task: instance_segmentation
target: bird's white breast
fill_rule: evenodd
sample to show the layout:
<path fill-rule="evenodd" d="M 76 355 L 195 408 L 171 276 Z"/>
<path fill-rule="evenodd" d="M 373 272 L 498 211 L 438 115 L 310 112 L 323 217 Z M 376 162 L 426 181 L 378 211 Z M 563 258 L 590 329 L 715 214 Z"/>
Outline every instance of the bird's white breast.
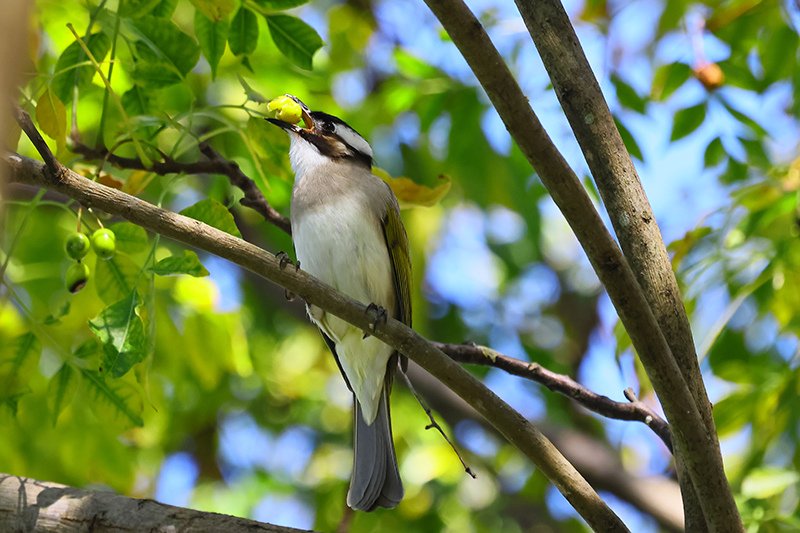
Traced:
<path fill-rule="evenodd" d="M 293 216 L 293 237 L 297 257 L 303 269 L 342 292 L 364 304 L 374 303 L 383 307 L 392 315 L 395 304 L 392 267 L 379 219 L 376 214 L 370 213 L 362 193 L 355 191 L 351 194 L 342 194 L 304 210 L 300 216 Z M 388 360 L 393 350 L 372 336 L 364 340 L 362 331 L 329 314 L 316 313 L 311 309 L 310 316 L 335 343 L 340 362 L 362 406 L 365 418 L 369 423 L 375 416 Z"/>

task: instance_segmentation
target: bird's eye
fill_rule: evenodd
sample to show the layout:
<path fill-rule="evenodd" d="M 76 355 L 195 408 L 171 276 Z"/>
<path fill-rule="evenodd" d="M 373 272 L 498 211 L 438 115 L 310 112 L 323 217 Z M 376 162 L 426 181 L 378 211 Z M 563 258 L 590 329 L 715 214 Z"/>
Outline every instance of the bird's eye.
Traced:
<path fill-rule="evenodd" d="M 332 133 L 335 131 L 335 127 L 333 123 L 329 121 L 326 121 L 321 124 L 321 129 L 326 132 L 328 133 Z"/>

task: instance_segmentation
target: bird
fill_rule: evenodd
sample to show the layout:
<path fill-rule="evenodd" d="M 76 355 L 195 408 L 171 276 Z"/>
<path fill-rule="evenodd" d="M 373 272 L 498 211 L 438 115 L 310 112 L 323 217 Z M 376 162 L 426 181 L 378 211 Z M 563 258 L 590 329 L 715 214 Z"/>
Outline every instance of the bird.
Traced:
<path fill-rule="evenodd" d="M 287 132 L 290 139 L 289 160 L 295 175 L 292 193 L 290 218 L 296 258 L 304 270 L 336 289 L 378 312 L 374 322 L 387 315 L 411 326 L 411 266 L 407 233 L 402 222 L 398 201 L 390 187 L 372 172 L 373 154 L 371 146 L 359 133 L 340 118 L 321 111 L 312 111 L 297 97 L 285 95 L 301 107 L 304 126 L 275 118 L 266 119 Z M 395 371 L 408 365 L 406 358 L 380 340 L 313 305 L 307 305 L 307 314 L 321 332 L 354 398 L 354 462 L 347 498 L 347 505 L 356 510 L 371 511 L 379 507 L 395 508 L 404 495 L 392 435 L 389 397 Z"/>

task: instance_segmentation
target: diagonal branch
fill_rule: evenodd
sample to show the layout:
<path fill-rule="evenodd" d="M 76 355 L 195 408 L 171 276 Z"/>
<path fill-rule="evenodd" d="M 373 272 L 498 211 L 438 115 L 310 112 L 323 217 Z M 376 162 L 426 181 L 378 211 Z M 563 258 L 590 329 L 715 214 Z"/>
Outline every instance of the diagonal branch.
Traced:
<path fill-rule="evenodd" d="M 5 158 L 12 180 L 55 190 L 74 198 L 84 205 L 95 207 L 120 216 L 151 231 L 226 259 L 287 289 L 306 301 L 366 331 L 370 328 L 371 320 L 366 306 L 340 293 L 299 269 L 283 268 L 279 259 L 274 255 L 231 235 L 193 219 L 164 210 L 137 198 L 87 179 L 67 169 L 58 180 L 54 180 L 42 164 L 14 153 Z M 389 317 L 384 324 L 372 331 L 373 335 L 415 361 L 470 404 L 512 444 L 522 451 L 553 483 L 577 511 L 597 531 L 627 531 L 626 527 L 575 469 L 539 430 L 473 376 L 418 334 L 397 320 Z"/>
<path fill-rule="evenodd" d="M 476 364 L 494 367 L 541 384 L 553 391 L 573 399 L 586 408 L 603 416 L 614 419 L 642 422 L 651 428 L 667 447 L 672 452 L 672 440 L 668 423 L 645 403 L 638 400 L 631 389 L 626 389 L 625 395 L 629 402 L 618 402 L 589 390 L 568 376 L 551 371 L 536 363 L 523 361 L 502 354 L 490 348 L 473 344 L 450 344 L 434 342 L 435 346 L 453 359 L 462 363 Z"/>
<path fill-rule="evenodd" d="M 291 234 L 290 220 L 272 207 L 267 201 L 253 179 L 246 175 L 235 161 L 226 159 L 208 144 L 204 142 L 199 144 L 199 149 L 207 159 L 203 161 L 189 162 L 181 162 L 164 155 L 163 160 L 154 162 L 149 166 L 145 165 L 140 159 L 117 156 L 103 147 L 93 148 L 74 140 L 72 150 L 87 159 L 105 161 L 119 168 L 151 171 L 159 175 L 174 174 L 219 174 L 227 176 L 231 184 L 239 188 L 245 195 L 240 201 L 243 206 L 252 208 L 264 217 L 268 221 L 286 233 Z"/>
<path fill-rule="evenodd" d="M 631 267 L 607 229 L 578 178 L 550 139 L 510 71 L 480 23 L 462 0 L 426 0 L 427 5 L 440 21 L 464 57 L 521 150 L 537 173 L 578 238 L 600 280 L 605 287 L 658 395 L 671 426 L 673 438 L 679 461 L 684 461 L 712 530 L 739 531 L 743 528 L 725 475 L 720 453 L 690 390 Z"/>

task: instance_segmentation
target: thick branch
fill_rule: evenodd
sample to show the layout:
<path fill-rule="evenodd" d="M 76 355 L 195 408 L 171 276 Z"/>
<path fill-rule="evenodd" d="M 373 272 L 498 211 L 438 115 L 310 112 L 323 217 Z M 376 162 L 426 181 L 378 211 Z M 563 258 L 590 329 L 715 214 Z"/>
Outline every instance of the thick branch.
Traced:
<path fill-rule="evenodd" d="M 227 259 L 287 289 L 305 300 L 366 331 L 370 329 L 370 319 L 365 306 L 340 293 L 301 270 L 281 267 L 280 259 L 249 243 L 193 219 L 164 210 L 139 199 L 89 180 L 71 171 L 59 175 L 57 180 L 52 179 L 42 164 L 15 154 L 6 158 L 13 180 L 53 189 L 63 193 L 86 205 L 117 215 L 154 232 Z M 473 376 L 415 332 L 395 319 L 389 318 L 371 333 L 415 361 L 468 402 L 508 440 L 532 460 L 594 529 L 604 531 L 627 531 L 626 527 L 544 435 Z"/>
<path fill-rule="evenodd" d="M 742 529 L 725 475 L 715 436 L 711 436 L 646 298 L 632 270 L 605 226 L 578 178 L 554 145 L 539 121 L 505 63 L 479 22 L 462 0 L 425 0 L 469 64 L 514 139 L 545 185 L 572 228 L 609 295 L 643 363 L 671 424 L 675 448 L 687 462 L 692 480 L 707 516 L 715 513 L 712 529 Z"/>
<path fill-rule="evenodd" d="M 192 162 L 179 162 L 165 155 L 163 161 L 158 161 L 147 167 L 140 159 L 123 157 L 114 154 L 103 148 L 93 148 L 75 141 L 72 150 L 90 160 L 100 160 L 110 163 L 118 168 L 129 169 L 146 170 L 160 175 L 173 174 L 219 174 L 227 176 L 231 184 L 239 188 L 245 195 L 240 201 L 243 206 L 252 208 L 264 217 L 268 221 L 286 233 L 291 234 L 291 229 L 289 220 L 269 204 L 254 181 L 242 171 L 238 164 L 224 158 L 214 149 L 206 143 L 201 143 L 198 147 L 208 160 Z"/>
<path fill-rule="evenodd" d="M 517 5 L 551 79 L 553 86 L 596 182 L 625 255 L 630 263 L 688 385 L 711 438 L 710 444 L 720 454 L 711 408 L 698 363 L 693 337 L 677 283 L 658 225 L 637 173 L 572 25 L 560 0 L 516 0 Z M 727 507 L 710 510 L 732 523 L 740 521 L 728 490 L 729 499 Z"/>
<path fill-rule="evenodd" d="M 98 533 L 128 531 L 174 531 L 189 532 L 222 531 L 229 533 L 301 533 L 307 530 L 279 526 L 211 512 L 205 512 L 163 504 L 152 500 L 126 497 L 115 493 L 85 490 L 54 483 L 0 473 L 0 531 L 41 532 L 90 531 Z"/>
<path fill-rule="evenodd" d="M 672 445 L 670 432 L 668 423 L 645 403 L 632 396 L 632 391 L 626 390 L 625 394 L 630 403 L 618 402 L 589 390 L 568 376 L 550 371 L 537 363 L 527 362 L 504 355 L 487 347 L 470 344 L 448 344 L 435 342 L 434 345 L 453 359 L 460 362 L 490 366 L 501 369 L 507 372 L 539 383 L 551 390 L 571 398 L 586 408 L 603 416 L 615 419 L 642 422 L 649 426 L 672 452 Z"/>

